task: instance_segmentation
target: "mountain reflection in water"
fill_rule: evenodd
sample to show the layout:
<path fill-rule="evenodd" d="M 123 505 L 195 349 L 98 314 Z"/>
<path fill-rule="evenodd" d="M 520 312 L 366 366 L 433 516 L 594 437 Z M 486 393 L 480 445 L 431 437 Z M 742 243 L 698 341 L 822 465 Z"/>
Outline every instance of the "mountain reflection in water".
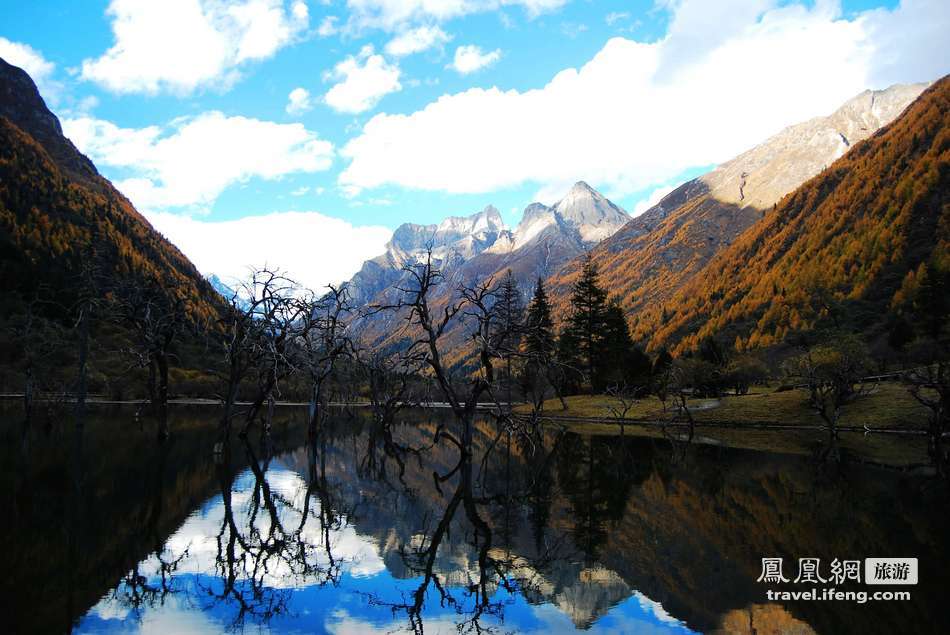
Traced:
<path fill-rule="evenodd" d="M 196 408 L 177 413 L 173 442 L 161 446 L 122 409 L 101 412 L 79 438 L 67 426 L 39 441 L 28 459 L 7 457 L 4 483 L 11 494 L 11 571 L 3 590 L 13 632 L 216 632 L 235 630 L 348 633 L 361 632 L 712 632 L 950 632 L 940 598 L 947 582 L 946 521 L 935 512 L 922 484 L 890 471 L 852 466 L 831 478 L 807 458 L 700 446 L 683 455 L 661 440 L 582 436 L 552 431 L 528 440 L 497 433 L 492 422 L 479 422 L 469 455 L 441 436 L 438 413 L 414 413 L 389 430 L 357 414 L 340 413 L 316 440 L 306 440 L 300 414 L 286 409 L 271 444 L 234 442 L 226 459 L 212 457 L 215 412 Z M 783 556 L 793 566 L 799 557 L 853 559 L 878 556 L 918 556 L 921 582 L 910 601 L 859 605 L 840 602 L 769 603 L 758 577 L 763 556 Z"/>

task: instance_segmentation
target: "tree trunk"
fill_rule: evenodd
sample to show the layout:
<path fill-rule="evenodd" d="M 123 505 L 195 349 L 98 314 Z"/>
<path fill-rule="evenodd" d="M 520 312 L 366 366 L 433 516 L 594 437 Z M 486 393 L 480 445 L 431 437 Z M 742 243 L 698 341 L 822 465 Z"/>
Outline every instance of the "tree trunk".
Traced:
<path fill-rule="evenodd" d="M 88 303 L 82 308 L 79 324 L 79 336 L 78 377 L 75 412 L 76 426 L 80 430 L 84 425 L 84 420 L 87 392 L 87 370 L 89 339 L 89 327 L 88 320 L 89 308 Z"/>
<path fill-rule="evenodd" d="M 165 440 L 169 437 L 168 414 L 168 381 L 169 369 L 167 356 L 163 353 L 159 353 L 155 358 L 158 368 L 158 386 L 157 397 L 158 401 L 156 414 L 158 418 L 158 435 L 160 440 Z"/>
<path fill-rule="evenodd" d="M 222 453 L 229 440 L 234 405 L 237 399 L 238 383 L 232 376 L 228 383 L 227 393 L 225 397 L 224 410 L 219 426 L 218 435 L 218 441 L 215 447 L 215 453 Z"/>
<path fill-rule="evenodd" d="M 147 388 L 149 397 L 149 408 L 154 416 L 158 416 L 158 398 L 156 385 L 157 383 L 157 363 L 155 355 L 150 354 L 148 368 L 149 371 Z"/>

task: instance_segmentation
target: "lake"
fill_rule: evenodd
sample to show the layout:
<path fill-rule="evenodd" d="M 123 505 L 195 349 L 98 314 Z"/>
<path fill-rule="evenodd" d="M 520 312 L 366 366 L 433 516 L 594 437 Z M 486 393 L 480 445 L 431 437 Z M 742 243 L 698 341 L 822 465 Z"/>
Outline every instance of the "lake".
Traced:
<path fill-rule="evenodd" d="M 922 476 L 850 462 L 833 469 L 811 457 L 698 445 L 688 447 L 663 439 L 579 435 L 553 428 L 528 437 L 500 432 L 489 418 L 478 420 L 470 453 L 462 453 L 454 442 L 456 425 L 445 411 L 411 411 L 390 427 L 379 426 L 364 409 L 336 410 L 316 439 L 305 434 L 303 409 L 279 408 L 271 441 L 233 439 L 226 454 L 213 454 L 217 410 L 212 406 L 174 408 L 169 443 L 156 443 L 154 425 L 130 407 L 93 406 L 81 435 L 65 415 L 37 425 L 28 447 L 20 446 L 18 410 L 3 406 L 4 559 L 10 570 L 3 580 L 6 632 L 17 633 L 213 633 L 235 631 L 290 633 L 465 633 L 912 632 L 950 633 L 944 593 L 949 583 L 945 500 L 940 488 Z M 816 585 L 794 583 L 800 558 L 820 558 L 820 575 L 828 579 L 832 561 L 896 556 L 918 558 L 920 584 L 907 587 L 870 587 L 852 580 L 817 586 L 859 591 L 911 590 L 909 601 L 768 600 L 767 590 L 804 591 Z M 764 558 L 782 557 L 788 583 L 759 583 Z"/>

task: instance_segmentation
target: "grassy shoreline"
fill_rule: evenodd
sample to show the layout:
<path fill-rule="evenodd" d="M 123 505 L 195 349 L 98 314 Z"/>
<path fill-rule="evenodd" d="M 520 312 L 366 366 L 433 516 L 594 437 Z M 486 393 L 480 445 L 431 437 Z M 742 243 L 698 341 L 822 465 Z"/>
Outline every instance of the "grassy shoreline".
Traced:
<path fill-rule="evenodd" d="M 762 386 L 743 396 L 728 395 L 717 399 L 689 399 L 687 404 L 696 423 L 695 443 L 763 451 L 805 455 L 813 454 L 827 442 L 822 419 L 809 406 L 803 390 L 777 391 L 769 386 Z M 926 427 L 928 411 L 914 400 L 902 385 L 882 382 L 868 394 L 858 397 L 843 410 L 840 421 L 840 447 L 852 458 L 890 466 L 905 468 L 927 464 L 927 441 L 923 435 L 865 434 L 863 428 L 899 431 L 920 430 Z M 562 426 L 573 432 L 602 436 L 630 435 L 667 440 L 662 423 L 672 421 L 677 409 L 670 399 L 665 408 L 660 400 L 651 395 L 638 400 L 621 421 L 617 413 L 619 401 L 607 395 L 579 395 L 566 398 L 568 409 L 564 411 L 556 398 L 544 402 L 543 415 L 550 424 Z M 667 434 L 680 435 L 685 428 L 667 426 Z M 514 408 L 517 414 L 530 414 L 530 406 L 524 405 Z"/>

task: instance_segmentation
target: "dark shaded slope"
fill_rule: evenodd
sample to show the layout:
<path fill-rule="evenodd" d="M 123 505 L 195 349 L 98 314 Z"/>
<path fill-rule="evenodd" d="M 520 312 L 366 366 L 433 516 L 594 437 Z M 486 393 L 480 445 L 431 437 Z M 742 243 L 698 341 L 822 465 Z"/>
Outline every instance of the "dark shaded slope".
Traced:
<path fill-rule="evenodd" d="M 58 120 L 47 108 L 27 73 L 0 60 L 0 281 L 0 294 L 29 296 L 42 286 L 64 306 L 68 306 L 77 289 L 81 268 L 94 266 L 102 297 L 118 284 L 156 285 L 186 300 L 194 317 L 212 317 L 216 312 L 217 295 L 185 256 L 154 229 L 108 181 L 99 175 L 92 163 L 64 137 Z"/>

